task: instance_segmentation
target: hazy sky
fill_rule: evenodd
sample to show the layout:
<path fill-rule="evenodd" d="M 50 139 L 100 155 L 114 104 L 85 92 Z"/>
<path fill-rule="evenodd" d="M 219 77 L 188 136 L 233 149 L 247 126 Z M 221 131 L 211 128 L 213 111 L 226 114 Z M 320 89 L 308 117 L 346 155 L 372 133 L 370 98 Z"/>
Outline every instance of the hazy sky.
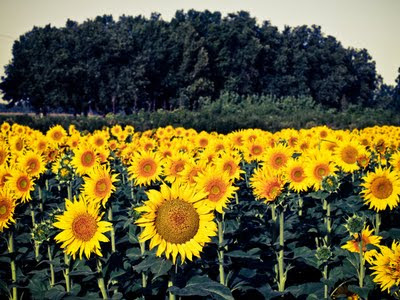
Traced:
<path fill-rule="evenodd" d="M 230 12 L 247 11 L 260 22 L 268 20 L 275 26 L 282 30 L 285 25 L 294 26 L 318 24 L 325 34 L 335 36 L 345 47 L 366 48 L 375 61 L 378 73 L 382 75 L 386 84 L 394 84 L 400 65 L 400 0 L 251 0 L 112 0 L 70 0 L 66 1 L 54 0 L 0 0 L 0 76 L 4 74 L 4 67 L 11 59 L 11 49 L 14 40 L 34 26 L 42 26 L 49 24 L 59 27 L 64 25 L 68 18 L 80 22 L 98 15 L 112 14 L 116 20 L 121 15 L 142 15 L 149 17 L 152 12 L 159 12 L 164 20 L 169 20 L 178 9 L 188 9 L 220 11 L 225 15 Z"/>

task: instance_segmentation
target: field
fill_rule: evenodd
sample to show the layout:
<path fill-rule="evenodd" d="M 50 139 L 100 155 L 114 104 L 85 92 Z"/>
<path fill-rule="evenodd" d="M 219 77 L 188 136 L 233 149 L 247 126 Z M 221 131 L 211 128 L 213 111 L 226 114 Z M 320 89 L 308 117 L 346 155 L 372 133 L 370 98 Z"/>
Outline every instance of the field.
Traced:
<path fill-rule="evenodd" d="M 91 132 L 56 125 L 44 133 L 26 126 L 4 122 L 0 128 L 0 298 L 21 299 L 178 299 L 210 298 L 222 299 L 400 299 L 400 234 L 399 215 L 400 176 L 399 127 L 381 126 L 349 130 L 335 130 L 322 126 L 299 130 L 284 129 L 274 133 L 258 129 L 237 130 L 227 134 L 168 126 L 140 132 L 133 127 L 116 125 Z"/>

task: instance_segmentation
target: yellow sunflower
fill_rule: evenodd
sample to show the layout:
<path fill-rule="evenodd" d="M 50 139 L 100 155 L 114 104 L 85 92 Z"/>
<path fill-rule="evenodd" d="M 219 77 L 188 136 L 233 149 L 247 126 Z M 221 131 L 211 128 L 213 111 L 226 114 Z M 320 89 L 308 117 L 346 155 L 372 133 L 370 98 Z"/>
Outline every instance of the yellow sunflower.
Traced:
<path fill-rule="evenodd" d="M 238 180 L 242 177 L 240 176 L 245 173 L 240 167 L 241 157 L 237 154 L 234 152 L 222 152 L 221 156 L 217 159 L 215 161 L 215 165 L 217 170 L 223 172 L 228 172 L 228 174 L 231 180 Z"/>
<path fill-rule="evenodd" d="M 5 143 L 0 142 L 0 166 L 7 164 L 7 160 L 8 161 L 10 157 L 10 153 L 8 145 Z"/>
<path fill-rule="evenodd" d="M 289 183 L 289 188 L 294 191 L 298 193 L 302 191 L 306 191 L 310 187 L 310 183 L 308 178 L 306 174 L 305 167 L 304 159 L 299 158 L 297 159 L 290 158 L 288 161 L 284 170 L 284 173 L 286 177 L 286 179 Z"/>
<path fill-rule="evenodd" d="M 372 235 L 373 229 L 370 230 L 368 226 L 362 230 L 361 237 L 362 251 L 363 249 L 365 260 L 370 264 L 373 258 L 377 253 L 378 252 L 374 249 L 370 250 L 367 251 L 367 245 L 370 244 L 375 246 L 379 246 L 379 244 L 382 238 L 381 236 Z M 341 248 L 345 249 L 351 252 L 359 253 L 360 251 L 360 246 L 359 235 L 360 234 L 356 233 L 353 235 L 354 239 L 349 241 L 344 245 Z"/>
<path fill-rule="evenodd" d="M 287 162 L 291 157 L 293 153 L 292 154 L 292 149 L 286 146 L 281 144 L 277 144 L 276 146 L 267 150 L 264 157 L 265 165 L 269 168 L 271 168 L 275 170 L 278 170 L 285 167 L 287 163 Z"/>
<path fill-rule="evenodd" d="M 167 182 L 174 183 L 175 181 L 179 181 L 182 179 L 183 171 L 185 167 L 185 165 L 191 161 L 191 159 L 189 155 L 185 153 L 174 153 L 171 157 L 166 157 L 164 165 L 164 171 L 165 179 Z"/>
<path fill-rule="evenodd" d="M 328 151 L 324 151 L 315 150 L 311 151 L 306 162 L 306 174 L 310 181 L 310 186 L 311 184 L 316 192 L 322 188 L 322 181 L 324 177 L 333 175 L 336 170 L 335 164 L 331 161 L 331 157 Z"/>
<path fill-rule="evenodd" d="M 67 135 L 67 133 L 64 128 L 60 125 L 55 125 L 57 126 L 54 126 L 47 131 L 46 136 L 50 142 L 51 143 L 57 145 L 59 145 L 63 143 Z"/>
<path fill-rule="evenodd" d="M 264 200 L 266 203 L 275 201 L 277 197 L 281 194 L 285 184 L 285 181 L 281 175 L 281 174 L 268 168 L 267 166 L 263 168 L 259 168 L 255 170 L 250 180 L 250 184 L 253 190 L 254 196 L 258 199 Z"/>
<path fill-rule="evenodd" d="M 100 256 L 102 256 L 101 250 L 99 242 L 107 242 L 110 240 L 103 234 L 111 230 L 112 224 L 101 220 L 103 214 L 99 214 L 99 207 L 97 204 L 87 201 L 82 194 L 79 199 L 74 198 L 74 203 L 66 198 L 66 207 L 63 215 L 56 216 L 56 222 L 52 224 L 55 227 L 62 230 L 55 238 L 56 242 L 62 243 L 61 248 L 63 248 L 65 253 L 72 255 L 74 260 L 78 251 L 81 260 L 83 253 L 89 259 L 92 252 Z"/>
<path fill-rule="evenodd" d="M 400 172 L 400 151 L 396 151 L 396 152 L 392 154 L 390 159 L 390 163 L 392 167 L 395 171 Z"/>
<path fill-rule="evenodd" d="M 15 194 L 16 198 L 21 200 L 23 203 L 27 202 L 31 200 L 31 193 L 34 189 L 34 184 L 31 177 L 26 171 L 22 171 L 17 169 L 11 169 L 11 174 L 6 183 L 6 186 L 11 189 L 11 191 Z"/>
<path fill-rule="evenodd" d="M 174 264 L 176 263 L 176 259 L 179 253 L 182 264 L 187 259 L 192 260 L 193 256 L 200 257 L 200 254 L 205 244 L 211 241 L 210 237 L 216 235 L 217 227 L 213 220 L 214 216 L 209 207 L 204 204 L 204 200 L 207 196 L 204 192 L 198 191 L 187 185 L 172 184 L 171 188 L 164 184 L 161 186 L 160 191 L 154 190 L 147 191 L 148 201 L 145 201 L 143 206 L 137 208 L 136 210 L 144 214 L 135 222 L 141 227 L 145 227 L 139 238 L 140 242 L 150 240 L 150 249 L 159 246 L 155 255 L 160 256 L 164 253 L 168 260 L 171 256 Z"/>
<path fill-rule="evenodd" d="M 9 189 L 2 189 L 0 192 L 0 232 L 2 232 L 4 228 L 9 228 L 7 227 L 11 224 L 9 223 L 15 223 L 15 221 L 13 218 L 14 210 L 16 205 L 14 196 L 13 195 Z"/>
<path fill-rule="evenodd" d="M 94 168 L 84 177 L 83 192 L 86 196 L 87 199 L 96 203 L 102 203 L 103 207 L 112 194 L 116 189 L 113 183 L 120 180 L 117 179 L 117 174 L 111 174 L 109 167 L 103 166 L 98 166 Z"/>
<path fill-rule="evenodd" d="M 135 180 L 135 184 L 142 186 L 143 185 L 147 186 L 154 182 L 159 181 L 161 176 L 163 172 L 162 167 L 162 163 L 163 159 L 159 153 L 146 151 L 139 151 L 134 153 L 131 164 L 128 168 L 128 172 L 131 180 Z"/>
<path fill-rule="evenodd" d="M 374 270 L 372 274 L 374 282 L 380 285 L 382 291 L 387 290 L 390 294 L 390 289 L 395 286 L 400 286 L 400 243 L 393 241 L 391 248 L 384 246 L 380 246 L 380 253 L 375 254 L 375 260 L 372 261 L 372 265 L 374 266 L 369 269 Z"/>
<path fill-rule="evenodd" d="M 377 211 L 384 210 L 389 206 L 390 209 L 396 208 L 399 202 L 400 186 L 400 180 L 396 173 L 391 171 L 388 169 L 382 169 L 381 167 L 377 167 L 373 172 L 368 172 L 367 176 L 363 177 L 364 181 L 361 185 L 365 189 L 361 193 L 364 199 L 366 204 L 369 204 L 369 208 Z"/>
<path fill-rule="evenodd" d="M 0 167 L 0 188 L 3 188 L 11 175 L 11 168 L 9 166 L 5 165 L 1 166 Z"/>
<path fill-rule="evenodd" d="M 196 180 L 198 187 L 207 193 L 206 204 L 220 213 L 223 213 L 223 208 L 227 208 L 227 204 L 229 200 L 234 197 L 234 194 L 238 187 L 233 186 L 228 173 L 219 171 L 212 167 L 210 167 L 203 172 L 198 174 L 195 180 Z"/>
<path fill-rule="evenodd" d="M 76 168 L 76 172 L 80 175 L 83 175 L 87 173 L 97 165 L 99 164 L 99 159 L 95 150 L 91 145 L 87 144 L 83 144 L 83 145 L 73 151 L 74 153 L 74 157 L 71 162 L 74 167 Z"/>
<path fill-rule="evenodd" d="M 18 164 L 21 169 L 26 170 L 29 175 L 33 177 L 37 177 L 41 175 L 46 170 L 45 168 L 45 164 L 42 155 L 39 154 L 33 151 L 27 151 L 23 156 L 19 158 L 19 162 Z"/>
<path fill-rule="evenodd" d="M 334 159 L 336 164 L 345 172 L 351 173 L 359 169 L 359 165 L 357 163 L 357 158 L 363 154 L 365 150 L 356 140 L 350 141 L 352 140 L 346 140 L 344 141 L 338 141 L 337 145 L 334 151 Z"/>

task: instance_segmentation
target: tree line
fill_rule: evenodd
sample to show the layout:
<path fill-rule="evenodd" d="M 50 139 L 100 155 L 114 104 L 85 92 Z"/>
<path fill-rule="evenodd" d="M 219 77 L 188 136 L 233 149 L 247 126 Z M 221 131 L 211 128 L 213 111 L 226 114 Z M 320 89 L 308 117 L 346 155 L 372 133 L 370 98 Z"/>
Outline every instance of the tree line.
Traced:
<path fill-rule="evenodd" d="M 400 74 L 395 87 L 383 84 L 381 76 L 376 72 L 375 63 L 366 49 L 345 48 L 335 37 L 324 35 L 319 26 L 285 27 L 281 32 L 267 20 L 258 25 L 257 20 L 244 11 L 229 14 L 223 17 L 220 12 L 190 10 L 186 12 L 179 10 L 170 21 L 164 21 L 158 13 L 154 13 L 148 18 L 141 16 L 121 16 L 117 21 L 110 15 L 99 16 L 79 24 L 69 19 L 62 28 L 50 26 L 36 27 L 19 37 L 12 49 L 13 58 L 5 68 L 5 75 L 1 79 L 0 88 L 10 106 L 20 103 L 28 104 L 34 111 L 44 113 L 55 110 L 76 114 L 87 114 L 90 109 L 100 114 L 123 112 L 127 114 L 143 109 L 152 111 L 161 108 L 169 110 L 181 107 L 192 110 L 227 93 L 241 95 L 272 95 L 276 97 L 310 97 L 318 104 L 328 107 L 342 109 L 351 104 L 397 108 L 400 97 Z"/>

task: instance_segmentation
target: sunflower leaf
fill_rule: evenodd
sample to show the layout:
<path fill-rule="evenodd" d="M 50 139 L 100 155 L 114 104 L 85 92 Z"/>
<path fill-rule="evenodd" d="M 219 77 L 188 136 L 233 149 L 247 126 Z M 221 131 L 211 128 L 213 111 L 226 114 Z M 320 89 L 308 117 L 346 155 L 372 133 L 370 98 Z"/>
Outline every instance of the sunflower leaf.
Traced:
<path fill-rule="evenodd" d="M 154 279 L 163 275 L 167 274 L 170 269 L 171 269 L 172 265 L 172 264 L 169 260 L 158 258 L 156 258 L 156 260 L 153 264 L 150 269 L 154 276 L 153 280 Z"/>

